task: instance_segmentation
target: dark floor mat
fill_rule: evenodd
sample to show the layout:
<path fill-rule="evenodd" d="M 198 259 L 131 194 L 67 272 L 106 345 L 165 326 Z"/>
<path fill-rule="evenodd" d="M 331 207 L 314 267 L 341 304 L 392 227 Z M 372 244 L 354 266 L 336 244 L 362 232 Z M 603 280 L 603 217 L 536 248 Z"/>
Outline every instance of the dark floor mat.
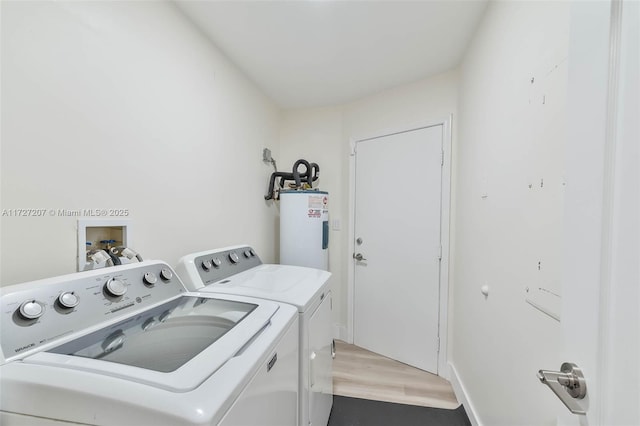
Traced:
<path fill-rule="evenodd" d="M 333 401 L 333 405 L 328 426 L 472 426 L 462 405 L 454 410 L 424 407 L 347 397 L 335 395 Z"/>

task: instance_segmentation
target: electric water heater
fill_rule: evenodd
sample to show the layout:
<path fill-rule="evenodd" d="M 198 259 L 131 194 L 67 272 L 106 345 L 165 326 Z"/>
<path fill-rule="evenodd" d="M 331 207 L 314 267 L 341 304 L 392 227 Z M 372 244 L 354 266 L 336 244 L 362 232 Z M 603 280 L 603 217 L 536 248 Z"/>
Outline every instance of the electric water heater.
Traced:
<path fill-rule="evenodd" d="M 328 270 L 329 217 L 328 208 L 328 192 L 313 190 L 285 190 L 280 192 L 280 263 L 282 264 L 312 267 L 317 269 Z"/>

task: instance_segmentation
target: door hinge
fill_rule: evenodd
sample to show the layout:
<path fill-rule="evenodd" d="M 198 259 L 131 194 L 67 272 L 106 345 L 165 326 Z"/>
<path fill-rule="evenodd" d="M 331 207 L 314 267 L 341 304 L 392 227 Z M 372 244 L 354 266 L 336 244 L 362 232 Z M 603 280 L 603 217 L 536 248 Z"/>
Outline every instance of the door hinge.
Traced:
<path fill-rule="evenodd" d="M 441 166 L 445 165 L 444 164 L 444 150 L 442 150 L 441 153 Z"/>
<path fill-rule="evenodd" d="M 438 255 L 438 260 L 441 261 L 442 259 L 442 246 L 440 243 Z"/>
<path fill-rule="evenodd" d="M 440 350 L 440 339 L 438 336 L 437 341 L 437 351 L 439 354 Z"/>

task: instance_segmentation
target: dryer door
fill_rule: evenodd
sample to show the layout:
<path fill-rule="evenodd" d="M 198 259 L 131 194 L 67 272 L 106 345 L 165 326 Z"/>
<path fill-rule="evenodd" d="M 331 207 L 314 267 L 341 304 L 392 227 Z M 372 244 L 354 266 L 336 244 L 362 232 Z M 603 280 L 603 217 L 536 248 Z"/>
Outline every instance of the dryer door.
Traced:
<path fill-rule="evenodd" d="M 310 426 L 327 425 L 333 401 L 332 373 L 333 355 L 332 321 L 331 308 L 331 293 L 329 291 L 309 320 L 309 389 L 309 422 Z"/>

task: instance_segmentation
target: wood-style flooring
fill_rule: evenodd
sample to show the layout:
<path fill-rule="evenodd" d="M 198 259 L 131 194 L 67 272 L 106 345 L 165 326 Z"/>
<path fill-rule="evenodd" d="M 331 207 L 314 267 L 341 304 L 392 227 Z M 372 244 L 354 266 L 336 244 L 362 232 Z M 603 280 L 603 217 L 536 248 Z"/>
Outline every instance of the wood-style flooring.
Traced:
<path fill-rule="evenodd" d="M 439 408 L 454 409 L 460 405 L 456 398 L 450 383 L 446 380 L 436 375 L 426 372 L 347 343 L 340 341 L 336 341 L 336 355 L 333 366 L 333 376 L 334 394 L 351 397 Z"/>

